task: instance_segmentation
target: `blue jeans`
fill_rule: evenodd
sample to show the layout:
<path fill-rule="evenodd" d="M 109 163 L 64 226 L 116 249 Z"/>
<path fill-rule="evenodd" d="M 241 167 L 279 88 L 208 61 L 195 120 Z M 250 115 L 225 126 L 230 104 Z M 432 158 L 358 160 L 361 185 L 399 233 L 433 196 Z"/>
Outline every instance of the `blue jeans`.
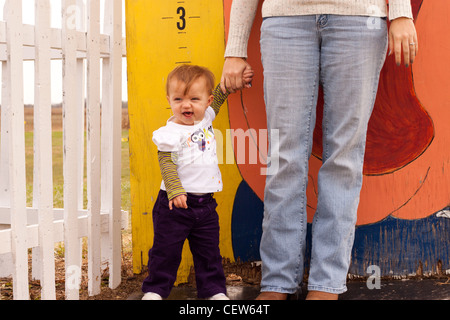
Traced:
<path fill-rule="evenodd" d="M 261 50 L 264 73 L 264 87 L 268 130 L 278 130 L 279 169 L 275 174 L 267 176 L 265 192 L 263 230 L 261 242 L 262 276 L 261 291 L 272 291 L 284 293 L 294 293 L 301 284 L 304 271 L 304 258 L 307 226 L 306 199 L 306 190 L 308 179 L 308 163 L 312 148 L 312 139 L 316 118 L 316 109 L 319 85 L 323 86 L 324 96 L 323 133 L 323 162 L 318 175 L 318 202 L 312 226 L 312 248 L 308 289 L 339 294 L 346 291 L 346 279 L 349 266 L 360 194 L 367 127 L 375 101 L 380 72 L 385 60 L 387 48 L 387 19 L 356 16 L 322 15 L 298 16 L 265 18 L 261 28 Z"/>

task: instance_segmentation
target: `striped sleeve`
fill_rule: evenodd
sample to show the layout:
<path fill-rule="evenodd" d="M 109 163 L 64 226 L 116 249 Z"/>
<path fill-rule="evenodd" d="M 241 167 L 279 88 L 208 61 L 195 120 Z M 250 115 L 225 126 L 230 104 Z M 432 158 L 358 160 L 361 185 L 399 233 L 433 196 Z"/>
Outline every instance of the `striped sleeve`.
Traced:
<path fill-rule="evenodd" d="M 224 94 L 221 89 L 220 86 L 220 84 L 218 84 L 214 90 L 213 93 L 214 98 L 212 103 L 211 106 L 217 116 L 218 112 L 219 113 L 221 107 L 227 98 L 229 94 L 229 92 L 228 92 Z"/>
<path fill-rule="evenodd" d="M 162 176 L 168 197 L 170 201 L 178 196 L 187 194 L 182 185 L 177 173 L 176 158 L 176 153 L 158 151 L 158 158 L 161 170 Z"/>

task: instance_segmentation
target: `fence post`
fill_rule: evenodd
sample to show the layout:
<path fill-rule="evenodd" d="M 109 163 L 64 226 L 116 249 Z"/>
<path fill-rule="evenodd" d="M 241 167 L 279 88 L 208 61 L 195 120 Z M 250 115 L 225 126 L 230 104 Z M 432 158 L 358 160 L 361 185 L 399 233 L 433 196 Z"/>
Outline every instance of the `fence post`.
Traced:
<path fill-rule="evenodd" d="M 113 289 L 117 287 L 121 281 L 121 185 L 121 107 L 122 103 L 121 94 L 122 90 L 121 78 L 122 58 L 122 0 L 105 0 L 105 8 L 104 33 L 110 37 L 109 48 L 109 57 L 103 59 L 103 81 L 102 104 L 102 207 L 110 214 L 109 235 L 109 287 Z"/>
<path fill-rule="evenodd" d="M 87 83 L 87 138 L 87 172 L 88 226 L 88 287 L 89 295 L 95 295 L 100 293 L 101 277 L 101 226 L 100 222 L 101 172 L 100 116 L 100 51 L 99 47 L 100 25 L 100 5 L 99 1 L 87 1 L 87 15 L 88 19 L 87 30 L 87 68 L 88 72 Z"/>
<path fill-rule="evenodd" d="M 56 299 L 55 284 L 55 272 L 53 226 L 53 184 L 52 161 L 52 135 L 51 112 L 51 91 L 50 38 L 50 5 L 49 0 L 36 0 L 35 5 L 35 85 L 34 114 L 34 178 L 33 197 L 34 203 L 38 210 L 39 232 L 39 253 L 40 261 L 39 265 L 41 286 L 41 300 L 52 300 Z"/>
<path fill-rule="evenodd" d="M 10 123 L 7 114 L 7 107 L 9 104 L 8 89 L 9 91 L 8 80 L 8 64 L 6 61 L 2 61 L 2 101 L 1 116 L 0 151 L 0 190 L 3 190 L 0 193 L 0 205 L 7 207 L 10 207 L 9 185 L 9 135 L 10 137 L 9 130 Z M 0 277 L 2 274 L 0 271 Z"/>
<path fill-rule="evenodd" d="M 80 243 L 78 235 L 78 192 L 77 175 L 78 171 L 77 162 L 77 127 L 77 109 L 77 67 L 76 54 L 77 50 L 76 39 L 76 23 L 77 13 L 76 0 L 64 0 L 62 3 L 62 34 L 61 41 L 63 56 L 63 148 L 64 152 L 63 161 L 64 189 L 64 228 L 65 262 L 66 273 L 65 284 L 65 294 L 67 300 L 79 300 L 79 288 L 81 272 L 80 249 Z"/>
<path fill-rule="evenodd" d="M 10 195 L 9 172 L 9 155 L 10 133 L 10 120 L 8 114 L 8 106 L 10 102 L 9 92 L 10 88 L 9 81 L 9 70 L 8 72 L 9 65 L 7 61 L 2 61 L 2 97 L 1 106 L 2 104 L 1 113 L 1 129 L 0 142 L 1 146 L 0 153 L 0 191 L 0 205 L 10 208 Z M 4 254 L 0 254 L 0 264 L 2 267 L 0 270 L 0 277 L 8 277 L 12 275 L 13 262 L 12 253 L 10 252 Z M 4 8 L 4 19 L 6 22 L 7 16 L 7 6 L 5 3 Z M 0 225 L 0 230 L 10 228 L 9 224 L 5 225 Z"/>
<path fill-rule="evenodd" d="M 29 300 L 28 277 L 28 257 L 26 235 L 27 216 L 26 215 L 26 192 L 25 159 L 24 114 L 23 91 L 23 46 L 22 2 L 14 0 L 7 0 L 5 7 L 6 17 L 6 32 L 8 63 L 8 78 L 9 84 L 7 93 L 8 97 L 7 114 L 8 121 L 10 121 L 9 162 L 9 175 L 10 189 L 12 253 L 14 266 L 13 271 L 13 291 L 14 299 L 19 300 Z"/>
<path fill-rule="evenodd" d="M 76 92 L 77 99 L 76 103 L 77 107 L 77 113 L 75 121 L 77 121 L 78 131 L 77 130 L 78 137 L 77 152 L 78 156 L 77 175 L 78 201 L 78 207 L 80 210 L 84 209 L 84 186 L 85 142 L 85 84 L 85 62 L 83 57 L 77 57 L 76 61 L 77 67 L 77 77 L 76 82 L 77 94 Z M 76 0 L 76 8 L 75 29 L 84 33 L 86 28 L 85 6 L 82 0 Z M 79 240 L 82 244 L 82 239 Z"/>

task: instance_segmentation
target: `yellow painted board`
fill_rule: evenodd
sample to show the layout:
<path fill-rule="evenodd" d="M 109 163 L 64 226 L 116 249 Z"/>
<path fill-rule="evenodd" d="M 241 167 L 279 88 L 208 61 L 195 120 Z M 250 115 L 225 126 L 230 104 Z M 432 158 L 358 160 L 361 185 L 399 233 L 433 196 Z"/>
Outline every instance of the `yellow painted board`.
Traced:
<path fill-rule="evenodd" d="M 208 67 L 216 76 L 216 84 L 219 81 L 223 65 L 223 57 L 225 44 L 223 6 L 222 0 L 161 1 L 157 0 L 126 0 L 126 22 L 129 112 L 130 124 L 130 170 L 133 252 L 133 272 L 142 273 L 142 267 L 148 263 L 148 250 L 152 247 L 153 236 L 152 211 L 161 182 L 161 176 L 157 159 L 157 150 L 152 141 L 152 132 L 163 125 L 172 114 L 166 99 L 165 86 L 167 74 L 179 63 L 197 64 Z M 232 148 L 224 143 L 222 149 L 218 151 L 220 166 L 223 175 L 224 191 L 216 194 L 221 232 L 221 242 L 220 247 L 222 256 L 234 260 L 231 238 L 231 219 L 233 203 L 237 188 L 242 179 L 236 164 L 226 164 L 226 153 L 232 152 Z M 216 131 L 226 141 L 227 129 L 229 129 L 228 107 L 225 103 L 213 124 Z M 184 246 L 182 262 L 179 269 L 177 284 L 186 281 L 193 262 L 187 245 Z"/>

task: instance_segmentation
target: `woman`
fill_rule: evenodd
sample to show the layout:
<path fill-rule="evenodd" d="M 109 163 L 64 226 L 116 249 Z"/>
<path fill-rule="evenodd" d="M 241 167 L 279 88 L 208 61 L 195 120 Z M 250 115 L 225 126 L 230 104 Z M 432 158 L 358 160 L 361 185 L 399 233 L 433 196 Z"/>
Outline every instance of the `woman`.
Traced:
<path fill-rule="evenodd" d="M 385 0 L 354 1 L 350 0 L 265 0 L 262 7 L 263 22 L 261 28 L 261 52 L 264 71 L 264 88 L 268 130 L 278 130 L 279 145 L 270 147 L 274 150 L 279 150 L 278 171 L 267 178 L 265 186 L 263 232 L 260 249 L 262 265 L 261 293 L 257 299 L 283 300 L 297 291 L 303 276 L 306 229 L 306 186 L 308 179 L 308 162 L 311 152 L 319 85 L 323 86 L 324 98 L 323 129 L 323 163 L 318 176 L 318 201 L 312 227 L 312 247 L 307 299 L 337 299 L 338 295 L 346 291 L 346 279 L 349 266 L 362 180 L 362 173 L 368 122 L 374 105 L 380 72 L 385 60 L 387 46 L 399 66 L 403 63 L 407 67 L 413 62 L 418 51 L 418 42 L 413 20 L 410 0 L 391 0 L 388 7 Z M 233 92 L 243 88 L 242 75 L 246 65 L 248 39 L 258 5 L 258 0 L 233 0 L 229 34 L 221 83 L 222 90 Z M 387 29 L 387 15 L 391 21 L 389 33 Z"/>

